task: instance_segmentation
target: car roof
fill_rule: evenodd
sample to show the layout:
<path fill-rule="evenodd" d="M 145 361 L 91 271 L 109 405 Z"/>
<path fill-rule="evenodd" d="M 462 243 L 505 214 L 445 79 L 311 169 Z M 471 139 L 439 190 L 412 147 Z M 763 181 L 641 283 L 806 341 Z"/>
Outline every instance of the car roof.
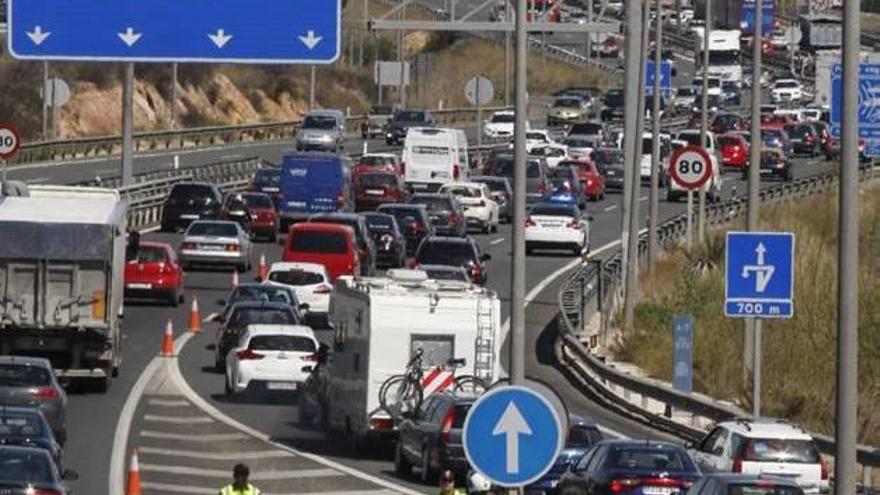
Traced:
<path fill-rule="evenodd" d="M 474 243 L 473 238 L 469 236 L 467 237 L 459 237 L 437 236 L 429 236 L 424 239 L 423 243 L 432 242 L 436 243 L 459 244 L 466 244 L 470 245 Z"/>
<path fill-rule="evenodd" d="M 676 443 L 672 442 L 651 440 L 647 439 L 643 440 L 617 439 L 604 439 L 598 444 L 627 448 L 647 447 L 668 448 L 683 450 L 685 448 Z"/>
<path fill-rule="evenodd" d="M 363 217 L 356 213 L 348 213 L 332 212 L 330 213 L 317 213 L 309 216 L 309 223 L 314 219 L 325 220 L 331 219 L 338 220 L 345 220 L 350 221 L 355 220 L 359 220 Z"/>
<path fill-rule="evenodd" d="M 481 176 L 470 176 L 471 181 L 476 182 L 509 182 L 508 178 L 504 177 L 480 175 Z"/>
<path fill-rule="evenodd" d="M 287 303 L 272 301 L 262 301 L 248 300 L 246 301 L 240 301 L 235 303 L 232 307 L 232 311 L 239 309 L 260 309 L 283 310 L 288 310 L 293 308 Z"/>
<path fill-rule="evenodd" d="M 308 222 L 300 222 L 293 225 L 291 232 L 295 231 L 298 232 L 307 232 L 311 231 L 316 232 L 329 232 L 342 233 L 354 235 L 354 230 L 351 226 L 337 223 L 332 223 L 316 221 L 310 221 Z"/>
<path fill-rule="evenodd" d="M 317 263 L 297 262 L 276 262 L 271 264 L 269 271 L 281 271 L 300 270 L 309 272 L 326 274 L 327 273 L 325 265 Z"/>
<path fill-rule="evenodd" d="M 375 211 L 371 211 L 367 212 L 360 213 L 365 218 L 380 218 L 389 220 L 393 221 L 397 219 L 392 215 L 387 213 L 383 213 Z"/>
<path fill-rule="evenodd" d="M 293 325 L 281 324 L 277 325 L 269 324 L 253 324 L 247 326 L 246 332 L 251 336 L 264 335 L 278 335 L 280 334 L 294 336 L 303 336 L 315 339 L 314 333 L 311 327 L 303 325 Z"/>
<path fill-rule="evenodd" d="M 477 182 L 454 182 L 452 183 L 448 183 L 441 186 L 441 190 L 445 190 L 449 188 L 456 187 L 460 187 L 483 188 L 484 184 Z"/>
<path fill-rule="evenodd" d="M 191 223 L 191 226 L 197 224 L 206 224 L 227 225 L 238 225 L 237 222 L 221 220 L 196 220 Z"/>
<path fill-rule="evenodd" d="M 0 357 L 0 364 L 11 364 L 35 366 L 51 369 L 51 365 L 49 360 L 45 358 L 26 356 L 4 355 Z"/>
<path fill-rule="evenodd" d="M 812 440 L 812 436 L 800 427 L 784 421 L 779 421 L 771 419 L 760 419 L 758 420 L 753 420 L 733 421 L 721 423 L 720 425 L 743 436 L 750 438 L 796 439 L 801 440 Z"/>
<path fill-rule="evenodd" d="M 445 193 L 418 193 L 411 196 L 411 201 L 422 198 L 449 198 L 451 194 Z"/>

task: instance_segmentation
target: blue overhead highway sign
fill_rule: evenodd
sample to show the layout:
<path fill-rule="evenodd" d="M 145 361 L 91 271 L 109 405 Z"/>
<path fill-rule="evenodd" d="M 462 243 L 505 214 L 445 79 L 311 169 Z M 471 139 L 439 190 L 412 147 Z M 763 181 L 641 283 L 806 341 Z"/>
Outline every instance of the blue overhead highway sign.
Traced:
<path fill-rule="evenodd" d="M 725 315 L 732 317 L 778 318 L 790 318 L 793 314 L 794 250 L 794 234 L 774 232 L 767 233 L 745 232 L 728 232 L 726 254 L 726 288 Z"/>
<path fill-rule="evenodd" d="M 662 60 L 660 68 L 660 86 L 661 94 L 668 94 L 672 88 L 672 61 L 668 60 Z M 650 59 L 647 63 L 646 72 L 646 95 L 653 95 L 654 81 L 654 61 Z"/>
<path fill-rule="evenodd" d="M 471 465 L 495 484 L 508 487 L 524 486 L 540 479 L 554 464 L 564 445 L 566 433 L 559 417 L 554 408 L 543 396 L 528 388 L 516 386 L 506 386 L 490 390 L 478 399 L 468 412 L 463 429 L 463 443 L 466 456 Z"/>
<path fill-rule="evenodd" d="M 341 0 L 230 0 L 220 3 L 209 0 L 105 0 L 8 0 L 9 52 L 16 58 L 49 60 L 207 62 L 291 64 L 328 64 L 334 62 L 340 54 Z"/>
<path fill-rule="evenodd" d="M 868 63 L 861 63 L 859 67 L 859 90 L 858 103 L 859 137 L 869 141 L 880 140 L 880 64 Z M 842 106 L 842 66 L 838 64 L 833 64 L 830 72 L 832 93 L 830 117 L 831 131 L 833 136 L 839 138 Z"/>
<path fill-rule="evenodd" d="M 755 11 L 757 0 L 744 0 L 741 6 L 741 21 L 740 26 L 743 34 L 754 35 Z M 763 8 L 762 13 L 762 33 L 768 36 L 773 32 L 774 22 L 775 0 L 763 0 L 762 4 Z"/>

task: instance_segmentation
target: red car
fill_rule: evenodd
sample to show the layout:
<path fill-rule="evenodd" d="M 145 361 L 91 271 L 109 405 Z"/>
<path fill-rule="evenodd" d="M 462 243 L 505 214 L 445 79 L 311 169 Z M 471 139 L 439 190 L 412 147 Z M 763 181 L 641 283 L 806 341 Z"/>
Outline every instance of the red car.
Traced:
<path fill-rule="evenodd" d="M 172 306 L 177 306 L 183 299 L 184 273 L 173 248 L 166 243 L 141 241 L 137 247 L 136 255 L 126 263 L 124 275 L 125 293 L 125 299 L 157 299 L 165 301 Z"/>
<path fill-rule="evenodd" d="M 359 251 L 354 229 L 347 225 L 316 222 L 296 223 L 290 228 L 281 260 L 288 262 L 303 262 L 323 264 L 332 280 L 342 275 L 355 275 L 361 273 Z"/>
<path fill-rule="evenodd" d="M 400 159 L 395 154 L 381 153 L 364 154 L 354 168 L 352 175 L 355 180 L 362 174 L 370 172 L 385 172 L 397 175 L 402 177 L 403 173 Z"/>
<path fill-rule="evenodd" d="M 587 160 L 573 162 L 577 167 L 579 180 L 583 184 L 585 196 L 594 202 L 605 197 L 606 185 L 605 177 L 599 171 L 594 162 Z"/>
<path fill-rule="evenodd" d="M 254 237 L 263 237 L 274 243 L 277 237 L 279 219 L 272 199 L 267 193 L 249 192 L 227 194 L 224 199 L 221 214 L 221 218 L 232 221 L 242 221 L 246 223 L 243 227 L 250 231 Z M 241 213 L 242 209 L 246 209 L 248 215 L 242 220 Z"/>
<path fill-rule="evenodd" d="M 363 173 L 355 179 L 355 203 L 357 211 L 374 210 L 382 204 L 393 203 L 406 203 L 409 199 L 409 194 L 401 177 L 395 174 L 382 171 Z"/>
<path fill-rule="evenodd" d="M 722 157 L 722 166 L 727 167 L 734 167 L 740 169 L 747 168 L 749 161 L 749 144 L 743 135 L 739 134 L 722 134 L 717 137 L 717 141 Z"/>
<path fill-rule="evenodd" d="M 780 114 L 761 114 L 761 127 L 766 128 L 781 129 L 788 125 L 793 123 L 792 119 L 788 115 Z"/>

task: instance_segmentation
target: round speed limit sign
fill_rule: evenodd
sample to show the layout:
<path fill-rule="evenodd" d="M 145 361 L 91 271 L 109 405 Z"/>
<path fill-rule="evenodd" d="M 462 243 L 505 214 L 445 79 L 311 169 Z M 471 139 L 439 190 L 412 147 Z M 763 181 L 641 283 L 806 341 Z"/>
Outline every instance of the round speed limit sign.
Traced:
<path fill-rule="evenodd" d="M 18 151 L 20 144 L 20 137 L 15 127 L 10 124 L 0 124 L 0 159 L 4 159 L 14 154 Z"/>
<path fill-rule="evenodd" d="M 669 167 L 669 174 L 671 179 L 680 186 L 686 189 L 697 189 L 703 186 L 711 177 L 713 172 L 711 158 L 704 148 L 698 146 L 691 145 L 679 149 L 672 155 Z"/>

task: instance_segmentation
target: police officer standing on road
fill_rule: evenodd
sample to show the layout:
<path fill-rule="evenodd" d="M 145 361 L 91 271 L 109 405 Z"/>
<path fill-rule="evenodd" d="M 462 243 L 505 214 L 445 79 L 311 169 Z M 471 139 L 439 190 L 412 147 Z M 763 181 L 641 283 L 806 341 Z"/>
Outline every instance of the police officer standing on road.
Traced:
<path fill-rule="evenodd" d="M 249 468 L 243 464 L 236 464 L 233 469 L 233 475 L 234 481 L 220 490 L 219 495 L 259 495 L 261 494 L 260 490 L 248 482 L 249 472 Z"/>

